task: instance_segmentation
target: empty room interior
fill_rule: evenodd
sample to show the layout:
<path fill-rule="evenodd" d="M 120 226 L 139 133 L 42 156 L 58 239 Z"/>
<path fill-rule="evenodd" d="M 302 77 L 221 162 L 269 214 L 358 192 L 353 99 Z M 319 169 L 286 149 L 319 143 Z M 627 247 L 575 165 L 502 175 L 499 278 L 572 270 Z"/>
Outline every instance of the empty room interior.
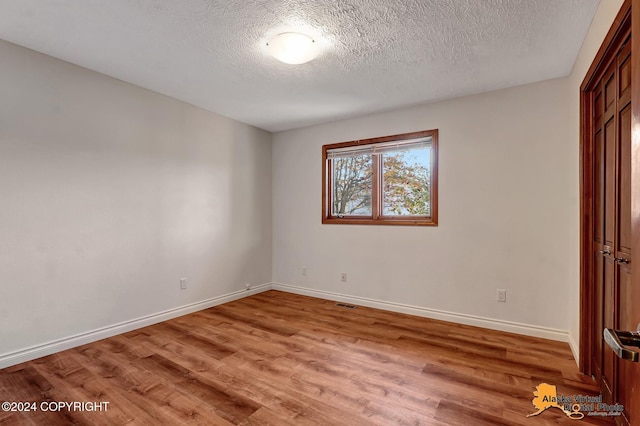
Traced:
<path fill-rule="evenodd" d="M 640 424 L 640 257 L 640 157 L 640 54 L 640 0 L 343 0 L 334 2 L 255 0 L 55 1 L 0 1 L 0 425 L 104 424 L 301 425 L 461 425 Z"/>

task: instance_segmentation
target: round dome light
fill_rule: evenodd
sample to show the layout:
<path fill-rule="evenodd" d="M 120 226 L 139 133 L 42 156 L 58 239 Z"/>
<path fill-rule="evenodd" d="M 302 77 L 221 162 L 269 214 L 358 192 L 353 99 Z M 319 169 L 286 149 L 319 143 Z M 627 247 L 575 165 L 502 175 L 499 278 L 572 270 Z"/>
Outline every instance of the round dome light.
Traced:
<path fill-rule="evenodd" d="M 271 55 L 282 62 L 289 64 L 302 64 L 312 60 L 319 54 L 316 44 L 312 38 L 306 35 L 298 33 L 288 32 L 277 35 L 270 40 L 267 44 L 268 49 Z"/>

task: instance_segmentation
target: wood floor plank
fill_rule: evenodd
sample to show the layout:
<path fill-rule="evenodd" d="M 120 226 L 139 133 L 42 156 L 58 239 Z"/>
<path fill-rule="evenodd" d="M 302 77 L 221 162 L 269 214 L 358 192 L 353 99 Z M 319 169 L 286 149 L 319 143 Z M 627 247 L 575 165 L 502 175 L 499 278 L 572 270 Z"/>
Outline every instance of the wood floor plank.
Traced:
<path fill-rule="evenodd" d="M 21 413 L 0 411 L 0 425 L 128 424 L 133 425 L 183 424 L 206 425 L 324 425 L 540 425 L 577 424 L 558 409 L 551 409 L 531 419 L 525 416 L 534 411 L 533 392 L 540 383 L 554 384 L 561 395 L 599 395 L 598 390 L 591 378 L 580 374 L 567 344 L 368 308 L 346 309 L 331 301 L 275 291 L 269 291 L 15 366 L 0 371 L 0 401 L 108 401 L 107 412 L 62 411 Z M 580 424 L 613 424 L 612 419 L 584 418 Z"/>

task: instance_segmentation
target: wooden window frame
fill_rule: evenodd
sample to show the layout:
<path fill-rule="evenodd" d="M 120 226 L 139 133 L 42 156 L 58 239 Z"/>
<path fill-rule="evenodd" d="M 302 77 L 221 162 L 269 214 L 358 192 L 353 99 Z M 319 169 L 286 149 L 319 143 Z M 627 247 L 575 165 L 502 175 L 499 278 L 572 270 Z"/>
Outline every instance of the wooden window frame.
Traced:
<path fill-rule="evenodd" d="M 381 137 L 323 145 L 322 150 L 322 224 L 390 225 L 411 226 L 437 226 L 438 222 L 438 129 L 420 131 Z M 430 216 L 388 216 L 383 215 L 381 195 L 382 179 L 382 156 L 373 155 L 372 210 L 372 216 L 353 216 L 339 217 L 332 215 L 332 181 L 331 165 L 332 159 L 328 158 L 328 151 L 334 149 L 377 144 L 414 139 L 431 136 L 431 152 L 430 157 L 431 165 L 431 177 Z"/>

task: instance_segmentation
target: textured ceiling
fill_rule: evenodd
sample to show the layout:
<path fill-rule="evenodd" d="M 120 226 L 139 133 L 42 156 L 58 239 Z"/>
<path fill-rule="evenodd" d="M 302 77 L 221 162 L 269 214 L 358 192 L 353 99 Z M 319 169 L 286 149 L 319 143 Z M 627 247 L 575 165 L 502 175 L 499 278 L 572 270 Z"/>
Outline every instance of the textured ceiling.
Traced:
<path fill-rule="evenodd" d="M 0 38 L 187 102 L 272 132 L 423 103 L 569 75 L 599 0 L 585 0 L 191 0 L 0 0 Z M 320 42 L 322 53 L 315 61 L 300 65 L 284 65 L 266 54 L 265 41 L 271 36 L 291 29 L 306 32 Z"/>

